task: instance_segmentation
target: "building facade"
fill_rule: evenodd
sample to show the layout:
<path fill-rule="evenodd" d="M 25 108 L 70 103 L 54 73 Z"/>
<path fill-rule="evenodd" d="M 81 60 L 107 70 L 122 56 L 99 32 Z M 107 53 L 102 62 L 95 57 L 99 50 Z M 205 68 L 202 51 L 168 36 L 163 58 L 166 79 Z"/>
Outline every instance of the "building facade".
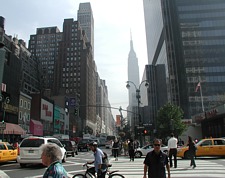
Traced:
<path fill-rule="evenodd" d="M 59 30 L 58 27 L 46 27 L 42 28 L 37 28 L 36 30 L 36 34 L 34 35 L 30 35 L 29 46 L 29 50 L 32 54 L 32 55 L 36 62 L 39 67 L 40 79 L 40 85 L 42 92 L 46 95 L 52 95 L 54 83 L 55 69 L 55 65 L 57 58 L 58 60 L 59 42 L 62 41 L 62 34 Z"/>
<path fill-rule="evenodd" d="M 93 52 L 94 50 L 94 21 L 93 14 L 90 2 L 86 2 L 84 3 L 80 3 L 77 15 L 77 19 L 79 22 L 81 27 L 85 32 L 87 36 L 88 40 L 86 41 L 90 42 L 90 43 L 92 47 Z"/>
<path fill-rule="evenodd" d="M 153 65 L 164 64 L 166 68 L 167 85 L 168 93 L 168 101 L 181 107 L 184 111 L 186 119 L 190 119 L 192 115 L 203 111 L 220 104 L 224 101 L 224 85 L 225 87 L 224 73 L 223 69 L 225 65 L 224 59 L 225 47 L 224 41 L 225 35 L 224 15 L 225 6 L 225 2 L 220 0 L 178 0 L 170 1 L 164 0 L 160 1 L 156 0 L 143 0 L 144 4 L 144 12 L 145 16 L 146 32 L 148 55 L 148 63 Z M 199 91 L 194 92 L 198 82 L 201 82 L 202 98 Z"/>

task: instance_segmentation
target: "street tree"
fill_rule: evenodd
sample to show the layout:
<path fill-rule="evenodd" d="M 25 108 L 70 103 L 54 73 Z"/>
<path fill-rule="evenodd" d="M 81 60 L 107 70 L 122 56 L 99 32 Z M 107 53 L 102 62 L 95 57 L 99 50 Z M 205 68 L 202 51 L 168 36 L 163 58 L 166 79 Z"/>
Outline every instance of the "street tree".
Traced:
<path fill-rule="evenodd" d="M 174 105 L 170 103 L 168 103 L 159 109 L 156 124 L 157 130 L 157 134 L 159 138 L 164 138 L 164 139 L 169 136 L 170 136 L 171 133 L 174 133 L 175 136 L 179 136 L 185 131 L 186 127 L 186 126 L 182 121 L 184 114 L 183 110 L 178 106 Z"/>

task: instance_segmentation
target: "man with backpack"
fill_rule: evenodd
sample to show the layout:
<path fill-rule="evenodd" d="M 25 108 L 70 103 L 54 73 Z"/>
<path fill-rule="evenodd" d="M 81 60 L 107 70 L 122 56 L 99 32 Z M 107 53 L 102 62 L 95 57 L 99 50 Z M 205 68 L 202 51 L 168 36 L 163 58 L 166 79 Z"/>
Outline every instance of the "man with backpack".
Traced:
<path fill-rule="evenodd" d="M 107 167 L 107 154 L 102 151 L 102 150 L 97 147 L 97 142 L 94 142 L 89 144 L 90 149 L 92 150 L 94 154 L 94 159 L 95 157 L 94 161 L 87 162 L 87 164 L 93 164 L 94 162 L 94 167 L 89 169 L 88 171 L 92 174 L 95 175 L 96 172 L 97 174 L 97 178 L 105 178 L 106 171 Z"/>

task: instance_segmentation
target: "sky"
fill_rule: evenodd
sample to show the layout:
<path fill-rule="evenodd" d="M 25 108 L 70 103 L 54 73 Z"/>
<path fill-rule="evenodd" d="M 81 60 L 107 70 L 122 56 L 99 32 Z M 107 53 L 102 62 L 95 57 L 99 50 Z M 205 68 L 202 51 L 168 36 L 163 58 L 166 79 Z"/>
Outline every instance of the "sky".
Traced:
<path fill-rule="evenodd" d="M 79 8 L 79 4 L 83 2 L 90 2 L 92 8 L 94 20 L 94 59 L 96 63 L 98 72 L 101 79 L 105 80 L 108 88 L 108 96 L 111 107 L 126 109 L 128 105 L 128 90 L 126 87 L 126 82 L 128 79 L 128 56 L 130 49 L 130 45 L 131 33 L 135 52 L 138 58 L 140 77 L 140 81 L 142 79 L 144 68 L 147 63 L 147 55 L 145 29 L 143 6 L 143 0 L 64 0 L 1 0 L 0 13 L 5 19 L 5 34 L 15 36 L 19 39 L 23 39 L 26 43 L 28 48 L 28 41 L 31 34 L 36 34 L 36 28 L 56 26 L 62 31 L 62 28 L 64 19 L 71 18 L 77 21 L 77 12 Z M 113 116 L 120 114 L 118 110 L 112 109 Z M 126 116 L 126 112 L 123 111 L 123 116 Z"/>

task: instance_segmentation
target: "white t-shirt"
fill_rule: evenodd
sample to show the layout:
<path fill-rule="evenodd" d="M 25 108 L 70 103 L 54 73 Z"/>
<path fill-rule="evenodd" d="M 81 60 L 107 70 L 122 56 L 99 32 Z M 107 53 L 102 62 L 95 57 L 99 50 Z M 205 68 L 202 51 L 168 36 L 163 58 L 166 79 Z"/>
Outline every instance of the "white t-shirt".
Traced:
<path fill-rule="evenodd" d="M 177 142 L 178 142 L 177 138 L 173 137 L 171 137 L 168 141 L 168 149 L 175 148 L 177 148 Z"/>

